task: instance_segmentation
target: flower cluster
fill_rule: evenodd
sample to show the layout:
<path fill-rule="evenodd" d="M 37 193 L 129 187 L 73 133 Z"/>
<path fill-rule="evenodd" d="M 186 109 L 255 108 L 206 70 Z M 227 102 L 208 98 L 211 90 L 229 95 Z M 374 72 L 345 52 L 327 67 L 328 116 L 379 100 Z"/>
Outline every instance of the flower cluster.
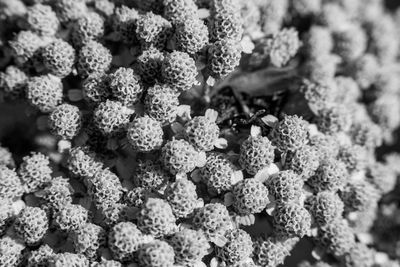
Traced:
<path fill-rule="evenodd" d="M 0 61 L 0 94 L 6 105 L 21 102 L 34 127 L 28 130 L 34 146 L 22 156 L 19 148 L 0 146 L 0 266 L 63 266 L 224 267 L 276 267 L 282 265 L 303 240 L 309 243 L 316 263 L 303 262 L 299 266 L 398 267 L 400 239 L 398 185 L 400 154 L 383 152 L 378 148 L 396 143 L 396 131 L 400 124 L 400 81 L 399 77 L 400 33 L 395 26 L 400 16 L 385 9 L 382 1 L 340 0 L 75 0 L 0 0 Z"/>

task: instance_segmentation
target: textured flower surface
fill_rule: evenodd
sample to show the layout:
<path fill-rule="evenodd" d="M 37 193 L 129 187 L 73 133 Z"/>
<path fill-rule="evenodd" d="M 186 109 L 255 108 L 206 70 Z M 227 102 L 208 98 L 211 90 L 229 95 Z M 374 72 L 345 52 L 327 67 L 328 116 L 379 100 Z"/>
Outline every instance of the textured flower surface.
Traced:
<path fill-rule="evenodd" d="M 400 259 L 400 161 L 399 144 L 400 114 L 400 7 L 396 10 L 385 0 L 20 0 L 0 0 L 0 267 L 268 267 L 398 267 Z"/>

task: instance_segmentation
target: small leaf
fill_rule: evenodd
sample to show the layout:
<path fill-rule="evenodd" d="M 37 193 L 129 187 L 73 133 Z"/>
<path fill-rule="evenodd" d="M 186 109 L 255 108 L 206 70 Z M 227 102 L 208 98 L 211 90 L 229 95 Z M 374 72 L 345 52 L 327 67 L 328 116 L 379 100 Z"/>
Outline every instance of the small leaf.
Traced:
<path fill-rule="evenodd" d="M 80 89 L 71 89 L 69 90 L 68 91 L 68 99 L 72 102 L 77 102 L 82 100 L 83 98 L 82 90 Z"/>
<path fill-rule="evenodd" d="M 197 169 L 193 171 L 190 176 L 193 182 L 198 183 L 202 180 L 201 179 L 200 170 Z"/>
<path fill-rule="evenodd" d="M 224 197 L 224 205 L 228 207 L 232 205 L 234 201 L 234 195 L 230 192 L 229 192 L 225 194 Z"/>
<path fill-rule="evenodd" d="M 279 121 L 278 118 L 272 115 L 267 115 L 260 119 L 266 124 L 266 125 L 270 127 L 274 127 L 278 122 Z"/>
<path fill-rule="evenodd" d="M 216 122 L 216 121 L 218 117 L 218 112 L 213 109 L 207 109 L 205 113 L 205 118 L 210 121 L 212 122 Z"/>
<path fill-rule="evenodd" d="M 184 131 L 184 127 L 181 123 L 177 122 L 173 122 L 170 127 L 171 127 L 172 130 L 175 135 L 179 134 L 177 135 L 179 135 L 183 133 Z"/>
<path fill-rule="evenodd" d="M 224 138 L 218 138 L 215 143 L 214 146 L 219 149 L 226 149 L 228 146 L 228 141 Z"/>
<path fill-rule="evenodd" d="M 237 171 L 233 172 L 232 176 L 231 177 L 231 181 L 232 185 L 234 185 L 243 180 L 244 176 L 243 178 L 243 172 L 239 170 L 240 171 Z"/>
<path fill-rule="evenodd" d="M 318 247 L 317 247 L 311 252 L 311 256 L 312 255 L 314 259 L 319 260 L 320 260 L 324 257 L 325 253 L 326 252 L 322 249 Z"/>
<path fill-rule="evenodd" d="M 227 242 L 227 240 L 224 236 L 218 235 L 216 236 L 212 237 L 211 236 L 210 241 L 213 243 L 217 246 L 219 247 L 223 247 Z"/>
<path fill-rule="evenodd" d="M 181 118 L 181 119 L 185 121 L 189 121 L 191 118 L 191 114 L 190 116 L 191 111 L 191 107 L 188 105 L 180 105 L 177 109 L 177 116 Z"/>

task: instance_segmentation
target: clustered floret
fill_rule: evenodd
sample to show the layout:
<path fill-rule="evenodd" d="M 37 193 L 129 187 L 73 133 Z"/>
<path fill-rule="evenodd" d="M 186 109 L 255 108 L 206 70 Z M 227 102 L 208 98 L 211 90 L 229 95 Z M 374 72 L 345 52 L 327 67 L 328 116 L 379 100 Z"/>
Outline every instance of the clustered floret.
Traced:
<path fill-rule="evenodd" d="M 146 267 L 274 267 L 293 264 L 285 259 L 291 254 L 297 254 L 304 241 L 311 247 L 298 267 L 393 267 L 399 265 L 399 198 L 400 154 L 388 152 L 398 143 L 397 133 L 400 126 L 400 86 L 399 71 L 400 39 L 396 24 L 400 19 L 400 8 L 395 13 L 385 7 L 382 0 L 245 0 L 0 0 L 0 97 L 3 127 L 0 136 L 6 147 L 0 146 L 0 266 L 101 267 L 141 266 Z"/>

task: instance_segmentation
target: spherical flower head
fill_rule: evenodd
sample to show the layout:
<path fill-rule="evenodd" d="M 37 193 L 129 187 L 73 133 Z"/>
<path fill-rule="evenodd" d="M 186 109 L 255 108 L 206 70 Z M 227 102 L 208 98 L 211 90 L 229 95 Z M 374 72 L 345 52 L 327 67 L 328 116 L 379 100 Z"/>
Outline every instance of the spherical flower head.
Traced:
<path fill-rule="evenodd" d="M 17 266 L 22 263 L 23 259 L 23 252 L 21 252 L 25 249 L 25 245 L 14 239 L 8 236 L 5 236 L 0 239 L 0 265 L 3 266 Z"/>
<path fill-rule="evenodd" d="M 366 166 L 367 162 L 367 157 L 368 157 L 366 149 L 360 146 L 356 145 L 345 145 L 340 147 L 338 156 L 338 160 L 339 160 L 344 163 L 349 173 L 355 172 L 363 170 Z"/>
<path fill-rule="evenodd" d="M 73 147 L 69 152 L 67 166 L 68 170 L 75 176 L 85 178 L 89 178 L 93 177 L 96 173 L 102 169 L 103 164 L 95 159 L 95 154 L 89 151 L 87 147 Z"/>
<path fill-rule="evenodd" d="M 62 209 L 54 215 L 54 222 L 55 224 L 60 230 L 70 232 L 75 231 L 79 229 L 85 225 L 88 221 L 88 210 L 81 206 L 76 204 L 69 204 L 65 206 Z"/>
<path fill-rule="evenodd" d="M 239 10 L 233 10 L 235 9 L 230 10 L 225 8 L 220 8 L 211 13 L 210 23 L 210 36 L 212 41 L 216 41 L 224 39 L 228 39 L 239 43 L 242 38 L 243 32 L 243 24 L 244 22 Z"/>
<path fill-rule="evenodd" d="M 146 240 L 142 232 L 138 229 L 136 225 L 130 222 L 120 222 L 114 226 L 108 235 L 108 245 L 112 253 L 114 259 L 124 262 L 133 260 L 134 255 L 137 250 L 141 247 Z"/>
<path fill-rule="evenodd" d="M 383 194 L 386 194 L 390 192 L 395 189 L 397 182 L 397 176 L 395 172 L 386 164 L 379 162 L 375 162 L 375 163 L 368 165 L 367 168 L 366 172 L 368 180 Z"/>
<path fill-rule="evenodd" d="M 196 77 L 198 73 L 197 70 L 194 59 L 190 57 L 190 55 L 184 52 L 175 51 L 166 55 L 162 64 L 161 71 L 161 75 L 164 82 L 172 88 L 176 89 L 179 92 L 185 91 L 191 89 L 193 85 L 197 83 Z"/>
<path fill-rule="evenodd" d="M 335 31 L 341 29 L 350 22 L 349 16 L 340 4 L 335 2 L 331 2 L 333 3 L 327 3 L 323 5 L 320 13 L 317 19 L 320 25 L 321 24 L 329 28 L 330 30 Z"/>
<path fill-rule="evenodd" d="M 340 57 L 334 54 L 324 54 L 317 57 L 306 60 L 300 72 L 304 76 L 308 79 L 314 82 L 318 83 L 327 84 L 332 83 L 333 85 L 333 80 L 338 70 L 338 66 L 340 62 Z M 336 96 L 333 93 L 331 97 Z"/>
<path fill-rule="evenodd" d="M 11 100 L 16 99 L 18 99 L 24 96 L 24 90 L 28 80 L 28 77 L 25 72 L 24 72 L 16 66 L 10 65 L 5 70 L 5 71 L 0 73 L 0 87 L 5 94 L 5 97 L 11 99 Z"/>
<path fill-rule="evenodd" d="M 13 206 L 13 201 L 9 199 L 3 198 L 1 199 L 2 203 L 0 205 L 0 234 L 2 237 L 13 222 L 14 221 L 15 213 Z"/>
<path fill-rule="evenodd" d="M 266 186 L 261 182 L 253 178 L 245 179 L 239 182 L 234 186 L 232 190 L 233 198 L 233 206 L 239 214 L 252 214 L 259 213 L 264 210 L 269 202 L 268 195 L 268 190 Z"/>
<path fill-rule="evenodd" d="M 318 81 L 314 82 L 307 80 L 304 81 L 302 87 L 301 85 L 300 91 L 303 95 L 303 96 L 312 112 L 313 112 L 317 115 L 319 111 L 332 103 L 335 99 L 335 94 L 333 94 L 334 84 L 329 82 L 325 82 L 324 79 L 318 79 Z"/>
<path fill-rule="evenodd" d="M 39 196 L 46 202 L 46 206 L 56 212 L 63 208 L 65 206 L 72 203 L 72 199 L 73 189 L 71 185 L 69 184 L 68 180 L 62 177 L 55 177 L 50 183 L 50 184 L 45 187 Z"/>
<path fill-rule="evenodd" d="M 291 170 L 297 174 L 302 177 L 303 180 L 306 180 L 315 173 L 316 169 L 318 168 L 320 159 L 317 147 L 308 145 L 306 145 L 300 149 L 295 151 L 296 152 L 288 153 L 286 156 L 284 167 L 286 169 Z"/>
<path fill-rule="evenodd" d="M 275 155 L 274 154 L 275 147 L 274 147 L 269 139 L 260 135 L 255 136 L 251 135 L 242 143 L 240 148 L 239 163 L 249 174 L 254 175 L 259 171 L 273 163 Z"/>
<path fill-rule="evenodd" d="M 129 106 L 133 105 L 139 101 L 143 91 L 143 87 L 140 76 L 135 73 L 133 69 L 129 68 L 120 67 L 114 72 L 109 76 L 110 81 L 109 82 L 112 94 L 115 99 L 123 103 L 124 105 Z"/>
<path fill-rule="evenodd" d="M 339 150 L 339 146 L 337 140 L 334 136 L 327 135 L 320 133 L 317 134 L 310 137 L 310 145 L 314 147 L 317 151 L 318 157 L 321 161 L 325 160 L 329 158 L 335 158 L 338 154 Z"/>
<path fill-rule="evenodd" d="M 243 26 L 244 34 L 248 34 L 250 35 L 254 32 L 261 32 L 261 26 L 259 22 L 260 22 L 261 18 L 261 11 L 257 3 L 253 1 L 249 2 L 245 2 L 241 3 L 240 11 L 243 22 Z"/>
<path fill-rule="evenodd" d="M 25 207 L 21 212 L 16 218 L 14 225 L 15 233 L 28 245 L 34 245 L 41 241 L 41 240 L 45 235 L 47 231 L 49 226 L 49 222 L 45 211 L 40 208 L 36 207 Z"/>
<path fill-rule="evenodd" d="M 348 173 L 344 164 L 336 159 L 331 158 L 323 161 L 320 164 L 314 175 L 307 180 L 307 184 L 316 192 L 326 191 L 324 190 L 335 192 L 343 187 L 348 176 Z"/>
<path fill-rule="evenodd" d="M 96 125 L 101 132 L 105 135 L 117 135 L 124 131 L 127 126 L 129 122 L 130 117 L 133 112 L 126 107 L 120 102 L 110 100 L 106 100 L 105 102 L 100 103 L 94 111 L 93 118 Z"/>
<path fill-rule="evenodd" d="M 160 149 L 162 145 L 164 138 L 164 133 L 160 122 L 148 116 L 142 116 L 144 117 L 139 117 L 133 120 L 128 127 L 127 136 L 128 141 L 134 150 L 141 152 L 149 152 Z"/>
<path fill-rule="evenodd" d="M 197 262 L 201 261 L 204 256 L 208 254 L 207 250 L 211 247 L 210 246 L 206 237 L 202 231 L 198 231 L 184 228 L 172 236 L 169 242 L 173 248 L 175 252 L 175 260 L 177 264 L 180 264 L 185 266 L 189 266 Z"/>
<path fill-rule="evenodd" d="M 233 230 L 229 230 L 225 235 L 227 242 L 223 247 L 216 247 L 216 253 L 218 257 L 226 263 L 231 263 L 229 264 L 237 263 L 251 257 L 253 250 L 253 243 L 250 235 L 245 231 L 241 229 L 235 229 Z"/>
<path fill-rule="evenodd" d="M 369 105 L 368 108 L 369 115 L 371 116 L 372 120 L 385 130 L 393 131 L 395 129 L 399 127 L 400 123 L 400 99 L 397 95 L 391 94 L 385 94 Z"/>
<path fill-rule="evenodd" d="M 2 10 L 0 11 L 0 15 L 2 19 L 2 20 L 6 20 L 6 21 L 15 19 L 15 17 L 22 17 L 26 12 L 26 8 L 27 8 L 24 2 L 23 1 L 3 0 L 1 3 Z"/>
<path fill-rule="evenodd" d="M 281 171 L 276 174 L 272 176 L 267 180 L 266 185 L 268 189 L 270 195 L 274 197 L 275 201 L 280 202 L 290 202 L 297 201 L 301 197 L 302 193 L 302 189 L 304 184 L 302 179 L 299 175 L 294 172 L 290 170 Z"/>
<path fill-rule="evenodd" d="M 291 2 L 291 6 L 292 12 L 293 12 L 301 17 L 305 17 L 315 15 L 319 13 L 321 9 L 322 4 L 322 0 L 297 0 L 299 1 L 295 1 Z"/>
<path fill-rule="evenodd" d="M 118 176 L 112 172 L 108 169 L 103 169 L 95 174 L 93 178 L 88 181 L 89 184 L 88 193 L 91 197 L 97 207 L 106 207 L 116 203 L 120 200 L 123 194 L 123 188 Z"/>
<path fill-rule="evenodd" d="M 273 213 L 273 224 L 274 228 L 277 232 L 277 234 L 283 237 L 297 237 L 301 238 L 308 233 L 311 227 L 311 216 L 309 212 L 301 205 L 295 202 L 291 202 L 289 203 L 279 204 L 275 209 Z"/>
<path fill-rule="evenodd" d="M 147 267 L 170 267 L 174 266 L 174 250 L 166 241 L 156 240 L 147 244 L 146 244 L 139 249 L 138 254 L 138 259 L 140 266 Z"/>
<path fill-rule="evenodd" d="M 170 184 L 167 188 L 164 193 L 165 198 L 170 205 L 174 214 L 178 218 L 185 218 L 192 214 L 195 209 L 199 206 L 199 199 L 197 195 L 196 188 L 195 184 L 187 179 L 179 179 L 174 182 Z"/>
<path fill-rule="evenodd" d="M 22 183 L 15 170 L 7 168 L 6 166 L 0 166 L 0 193 L 1 199 L 10 199 L 10 200 L 18 198 L 22 196 L 24 192 L 23 186 Z"/>
<path fill-rule="evenodd" d="M 134 187 L 133 189 L 129 191 L 125 194 L 123 199 L 126 204 L 130 206 L 138 208 L 142 206 L 145 202 L 149 196 L 151 191 L 142 187 Z"/>
<path fill-rule="evenodd" d="M 68 76 L 72 72 L 75 62 L 76 57 L 74 48 L 68 43 L 60 39 L 56 39 L 55 41 L 43 47 L 41 51 L 42 60 L 44 65 L 49 72 L 54 75 L 62 78 Z"/>
<path fill-rule="evenodd" d="M 332 51 L 333 47 L 333 40 L 331 32 L 328 28 L 322 26 L 318 26 L 314 25 L 310 29 L 305 35 L 303 39 L 304 47 L 305 52 L 312 58 L 317 57 L 320 55 L 328 54 Z"/>
<path fill-rule="evenodd" d="M 375 55 L 366 53 L 352 63 L 349 68 L 350 75 L 351 75 L 362 89 L 370 87 L 375 80 L 377 76 L 379 68 L 379 63 Z"/>
<path fill-rule="evenodd" d="M 74 21 L 80 18 L 85 16 L 88 12 L 88 11 L 85 0 L 59 0 L 54 3 L 55 5 L 55 10 L 57 14 L 60 21 L 66 24 L 69 22 Z"/>
<path fill-rule="evenodd" d="M 53 250 L 49 245 L 45 244 L 41 245 L 38 249 L 30 251 L 30 252 L 27 258 L 27 267 L 49 266 L 51 260 L 55 255 L 55 254 Z"/>
<path fill-rule="evenodd" d="M 294 151 L 302 147 L 307 144 L 309 135 L 308 130 L 308 122 L 303 119 L 303 118 L 296 115 L 286 115 L 283 119 L 276 124 L 271 133 L 271 140 L 274 145 L 282 152 L 287 151 Z"/>
<path fill-rule="evenodd" d="M 176 25 L 180 22 L 184 21 L 189 18 L 192 18 L 197 17 L 197 13 L 198 9 L 194 1 L 192 0 L 162 0 L 162 1 L 164 8 L 164 17 Z"/>
<path fill-rule="evenodd" d="M 103 37 L 105 25 L 104 18 L 95 12 L 89 12 L 79 19 L 73 23 L 72 30 L 72 39 L 73 43 L 77 46 L 82 46 L 93 40 L 96 41 Z"/>
<path fill-rule="evenodd" d="M 317 125 L 320 131 L 327 134 L 334 134 L 340 132 L 346 132 L 350 129 L 352 121 L 352 115 L 349 110 L 345 107 L 341 105 L 333 105 L 335 106 L 328 107 L 321 110 L 320 111 L 317 118 Z"/>
<path fill-rule="evenodd" d="M 25 21 L 26 25 L 28 29 L 39 34 L 39 35 L 43 35 L 54 36 L 58 30 L 60 24 L 56 14 L 50 6 L 41 4 L 35 4 L 27 9 Z"/>
<path fill-rule="evenodd" d="M 89 261 L 85 256 L 81 254 L 77 254 L 68 252 L 63 252 L 65 253 L 59 253 L 54 255 L 53 259 L 51 261 L 50 266 L 55 267 L 71 266 L 82 267 L 89 266 Z"/>
<path fill-rule="evenodd" d="M 394 62 L 399 51 L 398 45 L 399 47 L 400 40 L 398 36 L 398 32 L 397 25 L 394 20 L 393 17 L 388 14 L 383 14 L 378 18 L 380 19 L 372 20 L 369 25 L 370 43 L 370 47 L 372 51 L 376 54 L 380 62 L 384 63 L 389 63 Z"/>
<path fill-rule="evenodd" d="M 207 45 L 209 41 L 208 34 L 208 29 L 202 20 L 195 18 L 191 18 L 181 22 L 176 26 L 175 35 L 177 46 L 178 49 L 189 54 L 195 54 L 201 51 Z"/>
<path fill-rule="evenodd" d="M 96 76 L 100 75 L 106 72 L 110 68 L 112 57 L 110 50 L 99 43 L 95 41 L 88 41 L 80 50 L 78 56 L 77 68 L 79 73 L 81 77 Z"/>
<path fill-rule="evenodd" d="M 132 8 L 123 5 L 115 8 L 114 13 L 112 17 L 112 30 L 116 33 L 117 37 L 121 41 L 126 44 L 131 44 L 137 41 L 135 34 L 131 34 L 136 31 L 136 23 L 139 18 L 139 13 L 136 9 Z"/>
<path fill-rule="evenodd" d="M 26 96 L 29 103 L 41 111 L 46 113 L 50 112 L 56 108 L 62 102 L 63 96 L 63 86 L 60 78 L 52 75 L 44 75 L 30 78 L 27 84 L 26 91 Z"/>
<path fill-rule="evenodd" d="M 133 211 L 131 207 L 124 203 L 111 203 L 105 206 L 99 207 L 102 216 L 102 220 L 101 222 L 104 227 L 111 227 L 115 225 L 117 223 L 124 221 L 132 220 L 133 218 L 132 211 Z"/>
<path fill-rule="evenodd" d="M 149 47 L 148 49 L 143 51 L 137 58 L 135 66 L 137 70 L 143 81 L 149 84 L 153 84 L 157 78 L 161 76 L 161 66 L 164 59 L 164 54 L 158 49 L 154 47 Z"/>
<path fill-rule="evenodd" d="M 153 198 L 148 198 L 142 207 L 137 219 L 137 224 L 140 230 L 157 238 L 172 234 L 176 229 L 176 219 L 173 213 L 171 206 L 165 200 L 161 199 Z"/>
<path fill-rule="evenodd" d="M 270 238 L 265 239 L 261 239 L 255 242 L 255 246 L 254 250 L 255 260 L 256 263 L 262 266 L 277 266 L 284 263 L 285 258 L 290 255 L 290 249 L 282 242 L 274 238 Z"/>
<path fill-rule="evenodd" d="M 33 56 L 37 54 L 38 50 L 45 44 L 45 40 L 41 37 L 35 33 L 31 31 L 20 31 L 14 38 L 14 39 L 8 42 L 11 48 L 12 54 L 18 66 L 21 66 L 28 62 Z"/>
<path fill-rule="evenodd" d="M 338 257 L 342 256 L 346 253 L 350 251 L 351 247 L 355 244 L 354 234 L 352 230 L 348 224 L 346 220 L 338 219 L 333 222 L 326 225 L 318 229 L 318 234 L 316 238 L 316 242 L 323 248 L 334 255 Z"/>
<path fill-rule="evenodd" d="M 140 161 L 137 166 L 135 172 L 133 179 L 134 184 L 137 186 L 147 190 L 156 190 L 166 183 L 170 178 L 169 173 L 165 171 L 162 167 L 160 163 L 154 161 L 148 160 Z"/>
<path fill-rule="evenodd" d="M 112 260 L 107 260 L 103 258 L 101 258 L 101 260 L 102 261 L 93 263 L 93 266 L 96 267 L 123 267 L 122 263 L 118 262 L 120 261 Z"/>
<path fill-rule="evenodd" d="M 163 125 L 171 123 L 176 120 L 178 105 L 179 107 L 178 93 L 171 87 L 164 85 L 157 84 L 147 90 L 147 94 L 144 101 L 145 105 L 145 111 L 147 115 L 159 121 Z"/>
<path fill-rule="evenodd" d="M 200 177 L 203 182 L 207 185 L 209 191 L 214 193 L 219 194 L 223 192 L 231 190 L 234 184 L 235 167 L 231 161 L 224 154 L 215 152 L 210 152 L 207 156 L 207 160 L 205 165 L 200 168 Z"/>
<path fill-rule="evenodd" d="M 148 47 L 153 46 L 161 50 L 164 48 L 171 32 L 172 26 L 170 22 L 161 16 L 157 15 L 152 12 L 147 12 L 146 14 L 140 15 L 136 23 L 136 33 L 137 37 L 142 43 L 144 47 Z"/>
<path fill-rule="evenodd" d="M 319 193 L 318 194 L 307 199 L 306 203 L 306 207 L 312 215 L 316 223 L 320 226 L 322 226 L 330 223 L 341 217 L 344 210 L 344 204 L 337 194 L 328 191 L 324 191 Z"/>
<path fill-rule="evenodd" d="M 336 95 L 336 102 L 341 103 L 349 103 L 349 104 L 359 100 L 362 96 L 362 92 L 361 89 L 357 83 L 352 77 L 342 76 L 338 76 L 336 77 L 335 78 L 336 87 L 337 92 L 335 93 Z"/>
<path fill-rule="evenodd" d="M 2 147 L 0 143 L 0 166 L 4 166 L 10 168 L 14 168 L 15 166 L 15 162 L 13 158 L 13 156 L 9 149 L 5 147 Z"/>
<path fill-rule="evenodd" d="M 270 1 L 260 2 L 261 6 L 261 12 L 262 14 L 261 19 L 262 31 L 266 34 L 272 34 L 277 32 L 281 29 L 284 19 L 289 7 L 289 0 L 278 1 L 280 0 L 272 0 Z"/>
<path fill-rule="evenodd" d="M 375 206 L 381 195 L 377 188 L 375 188 L 372 184 L 367 181 L 362 180 L 360 181 L 353 181 L 346 184 L 346 185 L 340 193 L 340 196 L 343 201 L 345 205 L 345 209 L 346 213 L 355 211 L 360 212 L 368 210 Z"/>
<path fill-rule="evenodd" d="M 81 127 L 82 121 L 81 117 L 82 117 L 81 113 L 78 107 L 68 104 L 62 104 L 55 108 L 52 112 L 49 117 L 49 122 L 50 128 L 53 134 L 63 139 L 69 140 L 76 136 L 79 132 Z"/>
<path fill-rule="evenodd" d="M 343 28 L 333 32 L 334 46 L 333 52 L 337 54 L 342 57 L 345 62 L 350 62 L 355 59 L 356 59 L 364 53 L 367 47 L 367 38 L 366 34 L 360 25 L 354 24 L 350 24 L 344 27 Z"/>
<path fill-rule="evenodd" d="M 109 85 L 109 75 L 105 74 L 97 77 L 89 77 L 84 80 L 82 84 L 83 98 L 90 104 L 97 104 L 106 101 L 110 96 L 111 98 L 111 91 Z"/>
<path fill-rule="evenodd" d="M 163 165 L 171 174 L 188 173 L 194 170 L 198 162 L 198 157 L 199 153 L 195 149 L 190 143 L 184 140 L 177 139 L 173 139 L 164 145 L 161 151 L 161 157 L 160 159 Z"/>
<path fill-rule="evenodd" d="M 365 244 L 361 243 L 356 243 L 351 249 L 348 253 L 346 253 L 342 259 L 342 264 L 347 267 L 351 267 L 360 266 L 365 267 L 369 266 L 373 266 L 375 261 L 375 254 L 373 250 L 373 249 L 368 248 Z"/>
<path fill-rule="evenodd" d="M 269 37 L 263 40 L 257 45 L 256 50 L 253 56 L 261 57 L 256 61 L 267 59 L 269 63 L 275 67 L 280 68 L 288 64 L 288 63 L 297 53 L 301 45 L 301 43 L 298 36 L 298 32 L 292 28 L 288 28 L 276 33 Z"/>
<path fill-rule="evenodd" d="M 88 223 L 76 231 L 72 233 L 72 237 L 73 245 L 75 252 L 81 254 L 85 255 L 88 259 L 92 259 L 96 258 L 98 253 L 98 249 L 105 244 L 106 240 L 106 231 L 99 226 L 92 223 Z"/>
<path fill-rule="evenodd" d="M 19 168 L 18 173 L 20 177 L 22 182 L 26 188 L 27 192 L 32 192 L 43 187 L 47 183 L 51 181 L 52 177 L 51 178 L 52 170 L 50 167 L 50 162 L 48 157 L 40 153 L 36 153 L 32 152 L 30 156 L 25 156 L 22 163 Z"/>
<path fill-rule="evenodd" d="M 207 116 L 197 116 L 192 119 L 185 124 L 184 129 L 184 133 L 185 139 L 189 141 L 195 147 L 200 150 L 207 151 L 211 151 L 216 143 L 219 136 L 220 130 L 218 126 L 215 121 L 216 118 L 212 118 Z"/>
<path fill-rule="evenodd" d="M 232 228 L 232 222 L 229 213 L 227 209 L 223 204 L 217 203 L 211 203 L 206 205 L 197 211 L 193 219 L 193 223 L 198 229 L 203 231 L 208 239 L 210 241 L 218 243 L 218 241 L 220 238 L 225 236 L 226 232 Z"/>
<path fill-rule="evenodd" d="M 238 43 L 229 39 L 221 39 L 211 44 L 208 48 L 208 54 L 207 63 L 208 69 L 213 77 L 218 78 L 223 78 L 235 70 L 235 68 L 239 66 L 241 55 L 242 50 Z"/>
<path fill-rule="evenodd" d="M 109 0 L 99 0 L 94 3 L 94 9 L 103 16 L 106 17 L 111 17 L 113 14 L 115 7 L 115 3 Z"/>

